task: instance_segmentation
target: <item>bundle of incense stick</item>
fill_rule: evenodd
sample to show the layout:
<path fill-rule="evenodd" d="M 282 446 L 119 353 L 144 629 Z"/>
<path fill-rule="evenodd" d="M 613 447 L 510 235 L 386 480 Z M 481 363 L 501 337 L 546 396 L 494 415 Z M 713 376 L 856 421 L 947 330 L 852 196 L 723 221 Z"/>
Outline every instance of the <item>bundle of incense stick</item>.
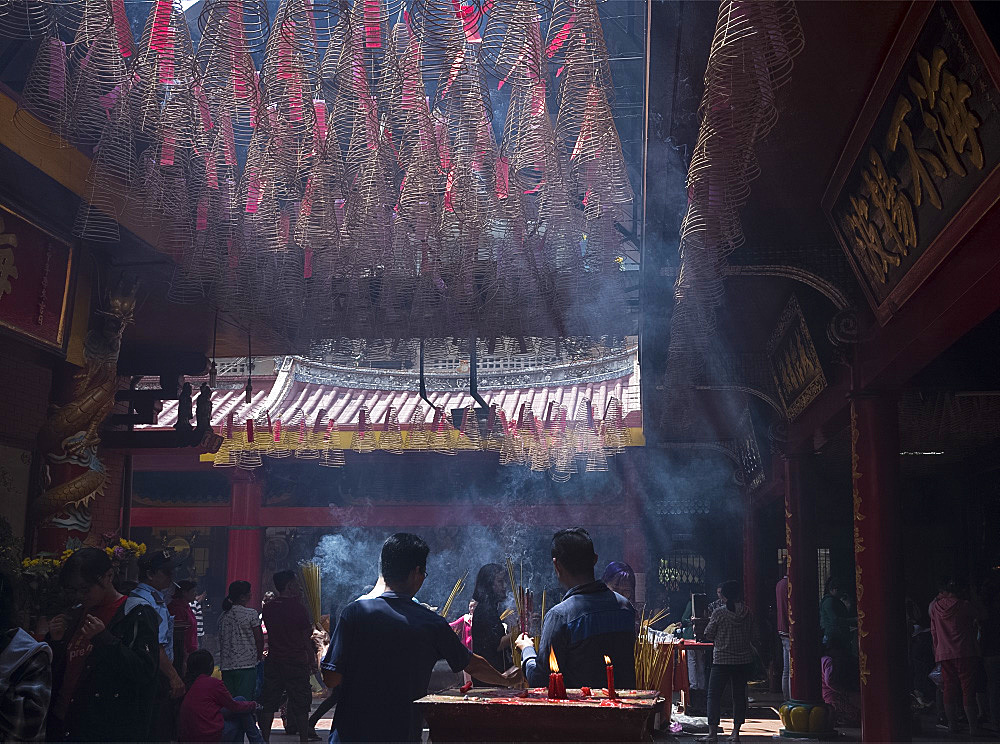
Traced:
<path fill-rule="evenodd" d="M 469 572 L 467 570 L 456 582 L 440 612 L 441 616 L 447 618 L 453 603 L 459 594 L 463 591 L 467 577 Z"/>
<path fill-rule="evenodd" d="M 306 603 L 315 625 L 320 626 L 321 610 L 321 578 L 319 566 L 312 562 L 305 562 L 300 565 L 300 571 Z"/>
<path fill-rule="evenodd" d="M 634 648 L 636 679 L 636 689 L 658 690 L 661 682 L 669 666 L 674 650 L 674 644 L 668 643 L 658 643 L 650 639 L 650 630 L 651 626 L 663 619 L 667 614 L 665 610 L 660 610 L 647 619 L 644 610 L 640 618 L 639 629 Z"/>
<path fill-rule="evenodd" d="M 521 597 L 518 583 L 516 579 L 514 566 L 509 555 L 506 559 L 509 580 L 515 603 L 515 609 L 519 617 L 523 614 L 521 602 Z"/>

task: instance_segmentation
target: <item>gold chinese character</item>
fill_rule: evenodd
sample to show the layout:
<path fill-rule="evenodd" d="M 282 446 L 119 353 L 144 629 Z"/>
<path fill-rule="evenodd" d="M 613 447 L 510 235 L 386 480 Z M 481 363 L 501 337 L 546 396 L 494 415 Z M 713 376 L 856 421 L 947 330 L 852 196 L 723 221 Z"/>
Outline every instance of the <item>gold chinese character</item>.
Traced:
<path fill-rule="evenodd" d="M 948 57 L 942 48 L 936 46 L 929 61 L 920 54 L 915 55 L 920 77 L 919 81 L 912 76 L 908 77 L 908 85 L 917 98 L 926 128 L 934 134 L 940 153 L 951 170 L 960 176 L 965 176 L 967 172 L 959 156 L 968 149 L 970 161 L 979 169 L 983 169 L 984 161 L 982 148 L 977 131 L 981 121 L 967 107 L 967 101 L 971 96 L 971 88 L 943 67 Z"/>
<path fill-rule="evenodd" d="M 870 278 L 884 284 L 889 265 L 898 266 L 900 262 L 899 256 L 886 251 L 879 228 L 869 216 L 870 203 L 862 196 L 850 195 L 850 209 L 842 216 L 841 221 L 845 234 L 853 246 L 853 252 L 860 263 L 861 267 Z"/>
<path fill-rule="evenodd" d="M 905 194 L 900 190 L 897 179 L 888 175 L 882 160 L 874 148 L 870 148 L 869 155 L 870 168 L 862 171 L 864 189 L 877 211 L 882 223 L 882 236 L 889 236 L 884 245 L 887 251 L 900 257 L 907 256 L 910 247 L 917 247 L 917 232 L 911 204 Z"/>
<path fill-rule="evenodd" d="M 0 246 L 7 246 L 0 249 L 0 299 L 5 294 L 10 294 L 12 290 L 10 280 L 18 278 L 18 270 L 14 263 L 14 255 L 13 248 L 18 246 L 17 236 L 12 233 L 4 233 L 5 227 L 2 215 L 0 215 Z"/>
<path fill-rule="evenodd" d="M 900 95 L 891 118 L 886 140 L 889 149 L 895 152 L 900 141 L 907 153 L 910 167 L 913 196 L 916 205 L 921 206 L 923 199 L 923 192 L 926 187 L 928 200 L 939 209 L 943 208 L 940 196 L 924 163 L 929 165 L 935 176 L 942 179 L 946 177 L 947 172 L 937 155 L 929 150 L 915 146 L 911 129 L 905 120 L 907 115 L 913 108 L 906 96 Z"/>

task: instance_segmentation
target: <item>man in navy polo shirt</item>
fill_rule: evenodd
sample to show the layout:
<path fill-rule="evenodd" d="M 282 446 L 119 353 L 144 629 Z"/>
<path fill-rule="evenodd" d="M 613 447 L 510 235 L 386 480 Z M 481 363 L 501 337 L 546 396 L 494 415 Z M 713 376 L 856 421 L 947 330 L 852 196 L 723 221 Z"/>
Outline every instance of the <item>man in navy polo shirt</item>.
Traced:
<path fill-rule="evenodd" d="M 598 558 L 589 534 L 582 528 L 560 530 L 553 536 L 551 552 L 554 568 L 561 585 L 569 590 L 561 601 L 545 615 L 539 651 L 536 655 L 532 639 L 523 633 L 515 643 L 521 651 L 523 671 L 531 687 L 545 687 L 549 678 L 549 651 L 553 649 L 567 688 L 591 687 L 602 688 L 607 682 L 604 655 L 608 656 L 614 666 L 616 685 L 622 689 L 633 689 L 635 685 L 634 651 L 636 611 L 628 599 L 612 591 L 601 581 L 594 581 L 594 566 Z"/>
<path fill-rule="evenodd" d="M 412 702 L 426 694 L 433 666 L 440 659 L 446 659 L 453 672 L 464 671 L 490 684 L 511 686 L 521 681 L 518 669 L 502 675 L 484 659 L 466 649 L 444 618 L 411 600 L 425 580 L 429 547 L 419 536 L 398 532 L 387 539 L 381 551 L 381 567 L 387 590 L 378 597 L 357 600 L 349 604 L 342 613 L 322 668 L 325 682 L 331 688 L 341 686 L 341 694 L 332 725 L 330 742 L 379 741 L 420 741 L 422 728 L 421 717 Z"/>

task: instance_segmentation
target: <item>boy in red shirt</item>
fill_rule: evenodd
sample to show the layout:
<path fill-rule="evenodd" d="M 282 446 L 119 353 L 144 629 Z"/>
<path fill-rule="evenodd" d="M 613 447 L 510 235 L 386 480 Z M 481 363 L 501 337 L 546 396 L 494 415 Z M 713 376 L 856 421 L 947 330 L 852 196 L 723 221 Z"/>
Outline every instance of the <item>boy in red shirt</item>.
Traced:
<path fill-rule="evenodd" d="M 253 717 L 259 706 L 254 702 L 233 698 L 222 681 L 211 676 L 215 666 L 214 657 L 206 650 L 197 650 L 188 657 L 188 673 L 189 689 L 181 705 L 179 723 L 179 740 L 185 742 L 242 742 L 245 735 L 251 743 L 264 741 Z"/>

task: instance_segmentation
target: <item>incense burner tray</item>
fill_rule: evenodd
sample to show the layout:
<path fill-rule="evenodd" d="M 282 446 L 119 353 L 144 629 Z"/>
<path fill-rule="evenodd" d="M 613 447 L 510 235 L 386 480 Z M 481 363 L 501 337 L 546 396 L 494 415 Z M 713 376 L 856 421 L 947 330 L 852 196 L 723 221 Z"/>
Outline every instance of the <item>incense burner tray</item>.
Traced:
<path fill-rule="evenodd" d="M 585 697 L 579 689 L 567 690 L 567 700 L 549 700 L 545 689 L 516 690 L 489 688 L 475 688 L 466 693 L 454 688 L 420 698 L 416 703 L 428 724 L 431 742 L 479 741 L 514 742 L 557 741 L 651 741 L 654 715 L 661 709 L 664 699 L 657 691 L 622 690 L 612 701 L 602 690 Z"/>

